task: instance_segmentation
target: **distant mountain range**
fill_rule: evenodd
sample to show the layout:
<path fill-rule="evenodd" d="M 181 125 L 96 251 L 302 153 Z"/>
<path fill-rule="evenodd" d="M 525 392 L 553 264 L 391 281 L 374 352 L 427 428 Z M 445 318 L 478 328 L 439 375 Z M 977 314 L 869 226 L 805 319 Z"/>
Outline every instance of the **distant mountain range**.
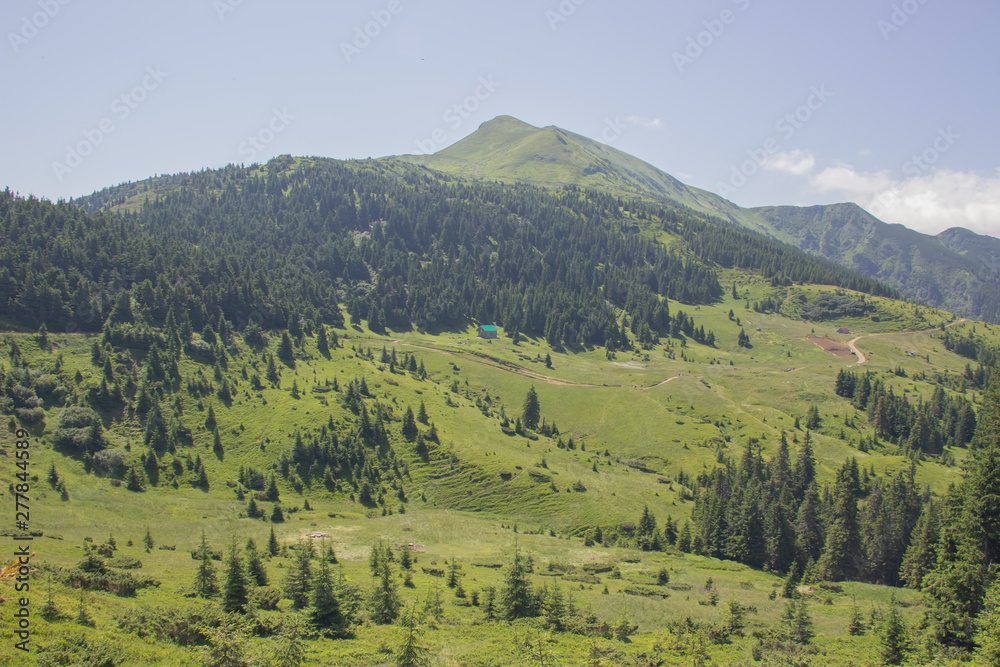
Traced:
<path fill-rule="evenodd" d="M 642 160 L 607 145 L 554 126 L 538 128 L 506 115 L 482 124 L 476 132 L 435 154 L 418 156 L 407 155 L 382 158 L 418 164 L 462 178 L 528 182 L 545 185 L 575 185 L 677 204 L 726 222 L 753 229 L 872 276 L 900 290 L 907 297 L 985 321 L 1000 322 L 1000 239 L 977 234 L 964 228 L 952 228 L 936 236 L 919 233 L 898 224 L 886 224 L 853 203 L 806 207 L 780 206 L 744 209 L 716 194 L 690 186 Z"/>

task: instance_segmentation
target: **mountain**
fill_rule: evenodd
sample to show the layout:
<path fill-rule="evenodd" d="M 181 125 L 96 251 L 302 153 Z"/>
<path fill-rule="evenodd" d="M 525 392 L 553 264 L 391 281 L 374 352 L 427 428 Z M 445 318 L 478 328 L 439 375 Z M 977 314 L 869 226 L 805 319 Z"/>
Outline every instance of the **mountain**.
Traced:
<path fill-rule="evenodd" d="M 0 193 L 0 448 L 19 454 L 0 482 L 32 504 L 31 536 L 42 537 L 47 604 L 31 619 L 41 664 L 227 664 L 288 663 L 371 665 L 413 663 L 406 651 L 462 665 L 529 664 L 578 664 L 585 655 L 622 664 L 660 664 L 688 657 L 729 665 L 752 653 L 763 664 L 808 657 L 814 623 L 825 664 L 862 664 L 880 648 L 883 632 L 841 637 L 864 625 L 860 610 L 884 604 L 910 628 L 929 617 L 951 632 L 937 640 L 974 649 L 973 618 L 996 597 L 979 586 L 1000 562 L 995 514 L 981 499 L 993 496 L 1000 416 L 999 329 L 895 298 L 897 292 L 831 260 L 670 201 L 623 194 L 640 182 L 623 178 L 615 190 L 464 180 L 405 161 L 278 157 L 267 163 L 164 176 L 118 186 L 71 204 Z M 996 248 L 955 231 L 948 252 L 991 262 Z M 501 330 L 495 339 L 476 336 L 482 323 Z M 0 588 L 13 586 L 10 566 L 0 569 Z M 649 171 L 682 198 L 685 188 Z"/>
<path fill-rule="evenodd" d="M 543 185 L 574 185 L 669 202 L 759 231 L 771 232 L 753 212 L 739 207 L 716 194 L 686 185 L 667 173 L 627 153 L 575 133 L 553 126 L 538 128 L 509 116 L 500 116 L 481 125 L 477 131 L 435 154 L 419 156 L 408 155 L 392 158 L 422 165 L 464 178 L 530 182 Z"/>
<path fill-rule="evenodd" d="M 476 132 L 433 155 L 398 156 L 393 159 L 419 164 L 463 178 L 529 182 L 544 185 L 577 185 L 674 204 L 772 236 L 876 278 L 901 291 L 906 297 L 988 321 L 1000 321 L 1000 240 L 955 227 L 934 238 L 899 225 L 886 224 L 852 203 L 807 207 L 781 206 L 744 209 L 716 194 L 687 185 L 642 160 L 607 145 L 554 126 L 538 128 L 506 115 L 482 124 Z"/>
<path fill-rule="evenodd" d="M 884 223 L 855 204 L 835 204 L 826 206 L 799 207 L 785 206 L 753 209 L 784 239 L 805 250 L 816 253 L 896 287 L 909 297 L 965 315 L 996 322 L 1000 315 L 1000 240 L 976 234 L 966 229 L 953 228 L 937 236 L 926 235 L 897 224 Z"/>

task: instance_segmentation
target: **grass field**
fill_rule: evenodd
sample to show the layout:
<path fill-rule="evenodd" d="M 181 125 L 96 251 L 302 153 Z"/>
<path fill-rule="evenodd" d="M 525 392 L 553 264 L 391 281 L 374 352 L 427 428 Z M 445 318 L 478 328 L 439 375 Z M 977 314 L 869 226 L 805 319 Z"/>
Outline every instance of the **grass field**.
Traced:
<path fill-rule="evenodd" d="M 873 372 L 899 392 L 929 397 L 934 387 L 919 374 L 961 374 L 969 360 L 946 351 L 939 340 L 941 324 L 1000 343 L 1000 329 L 922 307 L 868 297 L 877 317 L 812 322 L 749 310 L 746 303 L 779 296 L 788 303 L 829 288 L 780 288 L 733 271 L 722 282 L 737 282 L 738 298 L 696 308 L 670 303 L 716 334 L 717 348 L 675 341 L 608 357 L 603 350 L 553 350 L 539 340 L 476 339 L 475 327 L 432 334 L 409 331 L 377 336 L 359 322 L 337 331 L 341 345 L 326 359 L 307 336 L 293 366 L 282 366 L 280 386 L 254 391 L 242 372 L 263 374 L 263 356 L 246 346 L 232 350 L 225 375 L 235 386 L 232 403 L 182 392 L 180 411 L 195 443 L 176 455 L 200 456 L 211 485 L 205 490 L 193 486 L 190 471 L 178 476 L 178 489 L 165 484 L 137 494 L 85 471 L 83 461 L 53 450 L 51 436 L 63 406 L 47 406 L 46 426 L 31 439 L 31 528 L 45 534 L 32 542 L 33 644 L 46 645 L 75 632 L 107 645 L 131 664 L 197 665 L 201 649 L 136 636 L 119 628 L 118 618 L 144 608 L 178 613 L 207 603 L 189 594 L 197 562 L 190 557 L 203 532 L 213 547 L 222 551 L 230 541 L 266 543 L 271 526 L 286 547 L 313 531 L 328 533 L 345 577 L 365 591 L 372 584 L 366 560 L 373 542 L 423 545 L 410 588 L 401 589 L 408 603 L 420 604 L 439 587 L 445 616 L 420 630 L 434 665 L 583 664 L 592 651 L 608 664 L 637 664 L 638 655 L 662 652 L 670 664 L 692 664 L 667 626 L 686 617 L 707 625 L 723 623 L 730 599 L 752 606 L 745 637 L 705 648 L 720 663 L 753 662 L 754 632 L 781 624 L 780 577 L 700 556 L 584 546 L 580 535 L 588 528 L 636 521 L 646 505 L 658 519 L 688 520 L 693 505 L 676 482 L 678 474 L 696 475 L 726 457 L 738 459 L 749 437 L 760 439 L 766 456 L 773 454 L 783 431 L 796 442 L 805 435 L 794 423 L 816 405 L 824 421 L 812 435 L 821 482 L 828 482 L 849 456 L 880 474 L 909 467 L 907 458 L 855 449 L 860 436 L 870 434 L 866 418 L 833 393 L 834 377 L 843 367 Z M 366 404 L 390 407 L 392 445 L 405 466 L 405 503 L 387 502 L 385 515 L 315 481 L 300 493 L 280 483 L 285 523 L 249 519 L 234 485 L 241 465 L 267 470 L 293 445 L 296 434 L 349 423 L 353 416 L 325 387 L 336 379 L 341 388 L 362 377 L 373 394 Z M 499 585 L 515 545 L 534 559 L 534 583 L 559 584 L 578 607 L 614 625 L 627 618 L 639 628 L 627 642 L 544 631 L 538 622 L 484 623 L 482 610 L 459 598 L 431 571 L 457 559 L 467 593 Z M 908 623 L 915 627 L 923 610 L 921 597 L 912 591 L 850 583 L 806 592 L 817 633 L 812 664 L 871 664 L 877 640 L 871 634 L 853 638 L 844 633 L 856 600 L 866 619 L 894 594 Z M 77 564 L 87 538 L 101 544 L 113 533 L 120 554 L 135 556 L 159 583 L 128 599 L 91 591 L 82 597 L 94 626 L 79 625 L 80 591 L 54 582 L 52 596 L 65 618 L 49 623 L 36 614 L 47 597 L 49 571 Z M 42 350 L 32 334 L 11 332 L 28 365 L 80 390 L 100 383 L 102 369 L 90 363 L 91 336 L 51 334 L 52 349 Z M 404 629 L 366 624 L 349 640 L 308 641 L 308 664 L 390 665 Z M 511 435 L 501 427 L 501 410 L 514 421 L 531 386 L 537 391 L 543 417 L 577 448 L 559 449 L 556 437 Z M 423 402 L 440 438 L 424 464 L 399 432 L 403 412 Z M 142 424 L 135 417 L 123 416 L 106 422 L 110 444 L 134 463 L 144 453 Z M 960 469 L 929 458 L 917 465 L 918 481 L 939 493 L 960 478 Z M 814 335 L 855 342 L 868 361 L 833 356 L 806 339 Z M 427 369 L 427 380 L 379 363 L 382 347 L 401 356 L 410 352 Z M 0 434 L 0 481 L 14 483 L 13 432 Z M 213 367 L 185 357 L 180 369 L 182 377 L 213 379 Z M 292 556 L 279 555 L 266 562 L 272 584 L 280 585 Z M 225 452 L 216 456 L 205 421 L 211 404 Z M 70 500 L 64 502 L 45 479 L 52 464 L 65 482 Z M 265 657 L 274 640 L 256 638 L 246 646 L 251 656 Z M 582 582 L 573 578 L 594 562 L 614 568 Z M 661 566 L 670 572 L 670 587 L 652 585 Z M 665 598 L 626 594 L 627 590 L 663 590 Z M 147 528 L 157 545 L 148 553 L 141 544 Z M 736 346 L 741 327 L 750 336 L 751 348 Z M 0 626 L 9 638 L 11 615 L 4 613 Z M 0 648 L 0 658 L 14 656 L 9 642 Z M 848 416 L 856 427 L 842 429 Z"/>

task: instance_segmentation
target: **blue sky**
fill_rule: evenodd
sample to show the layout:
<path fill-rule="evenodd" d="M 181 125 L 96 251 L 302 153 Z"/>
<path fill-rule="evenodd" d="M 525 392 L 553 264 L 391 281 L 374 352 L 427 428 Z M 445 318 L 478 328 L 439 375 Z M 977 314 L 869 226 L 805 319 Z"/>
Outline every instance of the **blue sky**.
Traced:
<path fill-rule="evenodd" d="M 554 125 L 613 144 L 696 186 L 717 192 L 744 206 L 857 202 L 883 219 L 933 234 L 956 225 L 1000 236 L 1000 130 L 997 125 L 1000 4 L 990 0 L 712 0 L 708 1 L 508 0 L 501 2 L 421 0 L 368 0 L 348 3 L 295 0 L 177 0 L 155 3 L 114 0 L 5 0 L 0 6 L 0 76 L 5 94 L 0 110 L 0 186 L 50 199 L 87 194 L 100 187 L 157 174 L 265 160 L 282 153 L 348 158 L 422 152 L 444 148 L 496 115 L 510 114 L 537 126 Z"/>

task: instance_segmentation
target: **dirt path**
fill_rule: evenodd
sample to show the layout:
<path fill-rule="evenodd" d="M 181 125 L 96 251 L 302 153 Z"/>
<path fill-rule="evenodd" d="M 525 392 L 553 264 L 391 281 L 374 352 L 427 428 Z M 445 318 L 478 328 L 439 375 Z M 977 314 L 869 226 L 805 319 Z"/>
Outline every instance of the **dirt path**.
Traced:
<path fill-rule="evenodd" d="M 857 364 L 859 365 L 867 363 L 867 358 L 860 350 L 856 345 L 856 342 L 866 336 L 858 336 L 847 343 L 850 348 L 857 358 Z"/>
<path fill-rule="evenodd" d="M 858 336 L 847 343 L 857 357 L 857 364 L 859 365 L 867 363 L 867 357 L 861 352 L 856 343 L 863 338 L 879 336 L 892 335 L 908 332 L 884 332 L 886 333 L 871 334 Z M 967 321 L 967 318 L 961 318 L 945 326 L 945 328 L 949 328 Z M 915 331 L 911 333 L 919 333 L 933 331 L 939 327 L 931 327 L 927 329 Z"/>

